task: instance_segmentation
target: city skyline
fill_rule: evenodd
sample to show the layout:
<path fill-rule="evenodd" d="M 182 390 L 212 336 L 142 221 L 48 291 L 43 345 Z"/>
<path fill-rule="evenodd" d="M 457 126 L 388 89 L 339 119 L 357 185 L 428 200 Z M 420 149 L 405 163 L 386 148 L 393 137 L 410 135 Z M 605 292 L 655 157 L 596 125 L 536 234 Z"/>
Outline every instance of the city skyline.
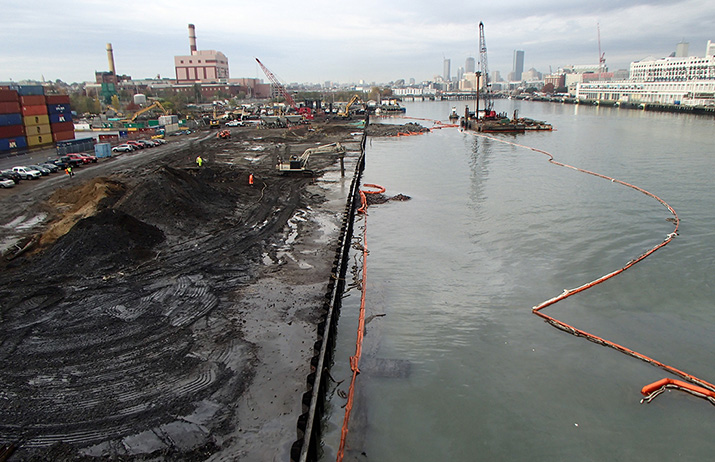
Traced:
<path fill-rule="evenodd" d="M 319 0 L 310 6 L 278 0 L 268 8 L 256 2 L 244 4 L 219 0 L 207 8 L 191 2 L 158 0 L 150 4 L 130 0 L 121 4 L 103 4 L 92 0 L 58 1 L 37 0 L 23 3 L 4 2 L 5 16 L 12 19 L 0 30 L 0 39 L 6 44 L 0 52 L 0 81 L 59 79 L 68 82 L 94 81 L 94 71 L 107 71 L 106 43 L 113 44 L 117 73 L 130 75 L 134 78 L 175 77 L 173 57 L 189 53 L 187 24 L 195 24 L 199 50 L 217 50 L 227 55 L 231 78 L 266 78 L 253 59 L 257 57 L 284 82 L 387 82 L 402 79 L 431 80 L 441 73 L 445 57 L 456 63 L 452 75 L 470 55 L 478 61 L 478 22 L 484 22 L 490 70 L 506 75 L 512 70 L 514 50 L 525 50 L 524 69 L 534 68 L 544 73 L 567 65 L 598 64 L 597 22 L 600 26 L 601 44 L 609 69 L 628 68 L 630 62 L 653 56 L 668 56 L 682 39 L 689 43 L 690 55 L 703 56 L 707 42 L 715 37 L 701 25 L 715 21 L 715 4 L 704 0 L 667 1 L 634 1 L 625 6 L 620 2 L 608 0 L 596 5 L 575 5 L 564 0 L 549 0 L 536 5 L 518 0 L 478 7 L 465 2 L 448 4 L 435 10 L 430 2 L 401 0 L 385 4 L 370 0 L 361 4 L 361 9 Z"/>

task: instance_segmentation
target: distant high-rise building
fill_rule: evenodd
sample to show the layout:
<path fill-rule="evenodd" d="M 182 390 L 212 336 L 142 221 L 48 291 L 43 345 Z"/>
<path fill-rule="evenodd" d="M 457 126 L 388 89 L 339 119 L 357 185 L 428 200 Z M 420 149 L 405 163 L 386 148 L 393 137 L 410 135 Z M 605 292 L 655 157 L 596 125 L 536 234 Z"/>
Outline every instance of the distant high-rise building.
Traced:
<path fill-rule="evenodd" d="M 469 58 L 466 58 L 465 67 L 465 72 L 468 73 L 474 73 L 476 68 L 475 67 L 475 58 L 471 57 L 467 57 Z"/>
<path fill-rule="evenodd" d="M 445 57 L 443 65 L 444 66 L 443 75 L 443 80 L 448 82 L 451 81 L 451 69 L 450 71 L 451 64 L 451 60 Z"/>
<path fill-rule="evenodd" d="M 682 41 L 677 44 L 675 56 L 678 57 L 688 57 L 688 53 L 689 43 L 684 41 Z"/>
<path fill-rule="evenodd" d="M 513 71 L 512 70 L 513 76 L 512 81 L 522 81 L 522 75 L 524 68 L 524 50 L 514 50 Z"/>
<path fill-rule="evenodd" d="M 715 54 L 715 42 L 708 40 L 706 50 L 706 56 L 714 56 Z"/>

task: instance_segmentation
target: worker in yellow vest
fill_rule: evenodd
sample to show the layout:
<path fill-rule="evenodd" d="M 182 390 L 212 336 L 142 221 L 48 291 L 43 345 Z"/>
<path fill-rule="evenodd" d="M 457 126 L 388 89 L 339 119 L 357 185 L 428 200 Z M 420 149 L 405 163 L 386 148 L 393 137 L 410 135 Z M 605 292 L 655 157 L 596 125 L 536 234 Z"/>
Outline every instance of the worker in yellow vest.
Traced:
<path fill-rule="evenodd" d="M 201 167 L 203 163 L 203 160 L 201 156 L 199 154 L 196 159 L 196 163 L 198 167 Z"/>

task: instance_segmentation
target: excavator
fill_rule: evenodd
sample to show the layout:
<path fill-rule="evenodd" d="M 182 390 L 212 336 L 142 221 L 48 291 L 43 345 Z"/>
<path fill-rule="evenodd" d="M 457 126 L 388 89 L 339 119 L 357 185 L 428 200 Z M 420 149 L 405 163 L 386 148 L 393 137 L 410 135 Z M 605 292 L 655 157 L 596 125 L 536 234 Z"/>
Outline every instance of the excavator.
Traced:
<path fill-rule="evenodd" d="M 349 118 L 350 116 L 350 109 L 352 105 L 358 102 L 362 103 L 361 99 L 359 95 L 354 95 L 345 107 L 341 112 L 338 112 L 338 116 L 342 118 Z"/>
<path fill-rule="evenodd" d="M 343 155 L 347 150 L 339 143 L 333 143 L 331 144 L 306 149 L 301 156 L 291 156 L 286 160 L 279 159 L 276 168 L 281 174 L 296 173 L 302 173 L 306 175 L 312 175 L 313 171 L 308 168 L 308 162 L 311 155 L 316 154 L 336 154 Z"/>
<path fill-rule="evenodd" d="M 155 101 L 154 103 L 140 110 L 135 113 L 129 118 L 121 120 L 121 122 L 128 123 L 134 122 L 139 116 L 155 108 L 160 109 L 164 115 L 169 115 L 168 111 L 163 107 L 159 101 Z"/>

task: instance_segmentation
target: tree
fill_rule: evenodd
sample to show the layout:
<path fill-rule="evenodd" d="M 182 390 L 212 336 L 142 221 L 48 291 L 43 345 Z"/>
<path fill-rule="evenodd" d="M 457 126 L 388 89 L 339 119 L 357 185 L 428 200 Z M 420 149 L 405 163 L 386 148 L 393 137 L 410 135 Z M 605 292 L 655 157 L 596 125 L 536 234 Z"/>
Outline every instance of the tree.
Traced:
<path fill-rule="evenodd" d="M 121 107 L 120 102 L 118 95 L 117 96 L 116 94 L 111 97 L 111 104 L 115 111 L 119 112 Z"/>

